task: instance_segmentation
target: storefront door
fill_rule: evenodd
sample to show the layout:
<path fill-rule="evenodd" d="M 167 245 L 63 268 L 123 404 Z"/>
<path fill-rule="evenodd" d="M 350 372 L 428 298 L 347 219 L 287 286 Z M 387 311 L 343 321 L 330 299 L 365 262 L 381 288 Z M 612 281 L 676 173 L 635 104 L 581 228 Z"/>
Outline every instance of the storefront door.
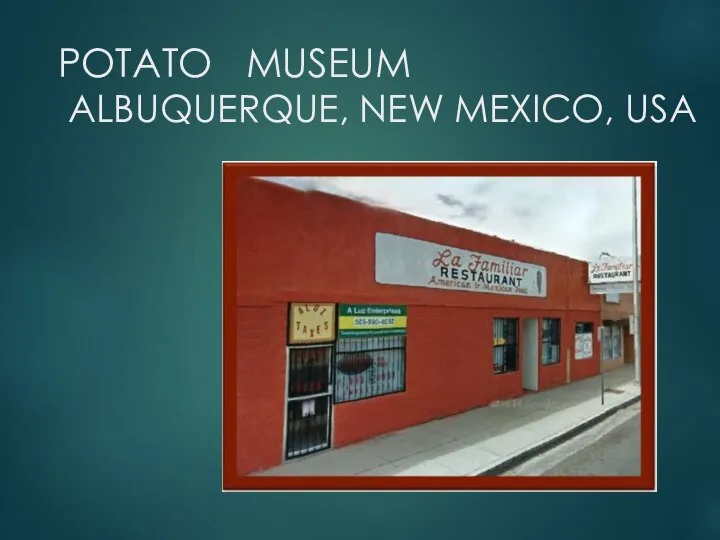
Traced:
<path fill-rule="evenodd" d="M 330 447 L 332 407 L 332 362 L 334 351 L 334 345 L 311 345 L 288 347 L 288 379 L 286 417 L 285 458 L 290 459 L 307 455 Z"/>

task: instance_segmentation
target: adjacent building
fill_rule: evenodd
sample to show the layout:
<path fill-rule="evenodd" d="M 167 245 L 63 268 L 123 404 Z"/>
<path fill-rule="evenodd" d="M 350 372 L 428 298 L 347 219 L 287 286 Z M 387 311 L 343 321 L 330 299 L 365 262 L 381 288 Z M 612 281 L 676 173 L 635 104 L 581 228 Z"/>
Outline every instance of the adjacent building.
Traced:
<path fill-rule="evenodd" d="M 630 321 L 634 312 L 632 293 L 612 293 L 603 295 L 601 307 L 602 313 L 602 322 L 604 329 L 602 336 L 601 353 L 601 367 L 603 371 L 616 368 L 627 363 L 634 363 L 635 359 L 634 348 L 634 340 L 631 330 Z"/>
<path fill-rule="evenodd" d="M 588 263 L 524 246 L 517 243 L 323 193 L 302 191 L 262 180 L 245 179 L 238 188 L 237 307 L 237 475 L 246 475 L 322 449 L 342 446 L 530 392 L 540 391 L 599 374 L 602 361 L 597 329 L 602 325 L 601 296 L 588 293 Z"/>

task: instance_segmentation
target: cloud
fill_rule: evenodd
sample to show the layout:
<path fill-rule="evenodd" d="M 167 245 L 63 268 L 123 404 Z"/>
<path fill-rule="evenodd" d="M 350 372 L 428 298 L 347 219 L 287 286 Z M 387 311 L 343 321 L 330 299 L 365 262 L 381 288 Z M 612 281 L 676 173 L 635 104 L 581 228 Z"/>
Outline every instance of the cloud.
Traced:
<path fill-rule="evenodd" d="M 463 218 L 467 217 L 472 218 L 477 221 L 484 221 L 488 219 L 489 213 L 489 206 L 485 204 L 473 203 L 465 205 L 462 209 L 462 214 L 458 217 Z"/>
<path fill-rule="evenodd" d="M 441 203 L 451 208 L 459 210 L 455 217 L 462 218 L 472 218 L 477 221 L 485 221 L 488 216 L 488 205 L 475 202 L 465 202 L 451 195 L 445 194 L 437 194 L 436 197 Z"/>
<path fill-rule="evenodd" d="M 493 185 L 496 179 L 484 179 L 477 181 L 474 185 L 473 192 L 477 195 L 484 195 L 488 193 L 493 189 Z"/>
<path fill-rule="evenodd" d="M 437 199 L 444 204 L 451 207 L 462 207 L 463 203 L 458 199 L 450 195 L 444 194 L 437 194 Z"/>
<path fill-rule="evenodd" d="M 524 219 L 529 220 L 533 215 L 533 208 L 529 206 L 519 206 L 511 208 L 511 210 L 516 217 L 520 219 Z"/>

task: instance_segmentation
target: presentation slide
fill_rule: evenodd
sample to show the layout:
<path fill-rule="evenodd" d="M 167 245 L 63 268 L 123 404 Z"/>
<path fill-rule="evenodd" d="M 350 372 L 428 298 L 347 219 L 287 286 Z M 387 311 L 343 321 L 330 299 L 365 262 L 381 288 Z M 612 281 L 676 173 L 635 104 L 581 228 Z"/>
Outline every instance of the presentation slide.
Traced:
<path fill-rule="evenodd" d="M 44 2 L 3 4 L 3 164 L 0 222 L 3 329 L 0 352 L 0 415 L 6 430 L 0 449 L 6 468 L 0 507 L 3 539 L 303 539 L 325 534 L 365 538 L 438 538 L 462 534 L 521 540 L 547 534 L 600 540 L 670 534 L 690 539 L 720 536 L 714 380 L 720 371 L 710 344 L 714 280 L 697 296 L 684 280 L 712 263 L 719 173 L 712 160 L 720 147 L 719 3 L 709 0 L 577 2 L 270 2 Z"/>

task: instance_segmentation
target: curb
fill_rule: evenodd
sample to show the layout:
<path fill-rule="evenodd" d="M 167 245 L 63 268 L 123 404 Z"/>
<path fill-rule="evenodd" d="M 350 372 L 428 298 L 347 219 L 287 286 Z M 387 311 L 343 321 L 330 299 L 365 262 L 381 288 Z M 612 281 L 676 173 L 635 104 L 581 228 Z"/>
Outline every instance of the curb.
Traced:
<path fill-rule="evenodd" d="M 499 476 L 525 462 L 558 446 L 595 426 L 616 413 L 620 410 L 628 407 L 640 401 L 642 395 L 638 395 L 612 406 L 598 414 L 585 420 L 566 430 L 548 438 L 535 445 L 514 454 L 491 466 L 469 475 L 470 476 Z"/>

